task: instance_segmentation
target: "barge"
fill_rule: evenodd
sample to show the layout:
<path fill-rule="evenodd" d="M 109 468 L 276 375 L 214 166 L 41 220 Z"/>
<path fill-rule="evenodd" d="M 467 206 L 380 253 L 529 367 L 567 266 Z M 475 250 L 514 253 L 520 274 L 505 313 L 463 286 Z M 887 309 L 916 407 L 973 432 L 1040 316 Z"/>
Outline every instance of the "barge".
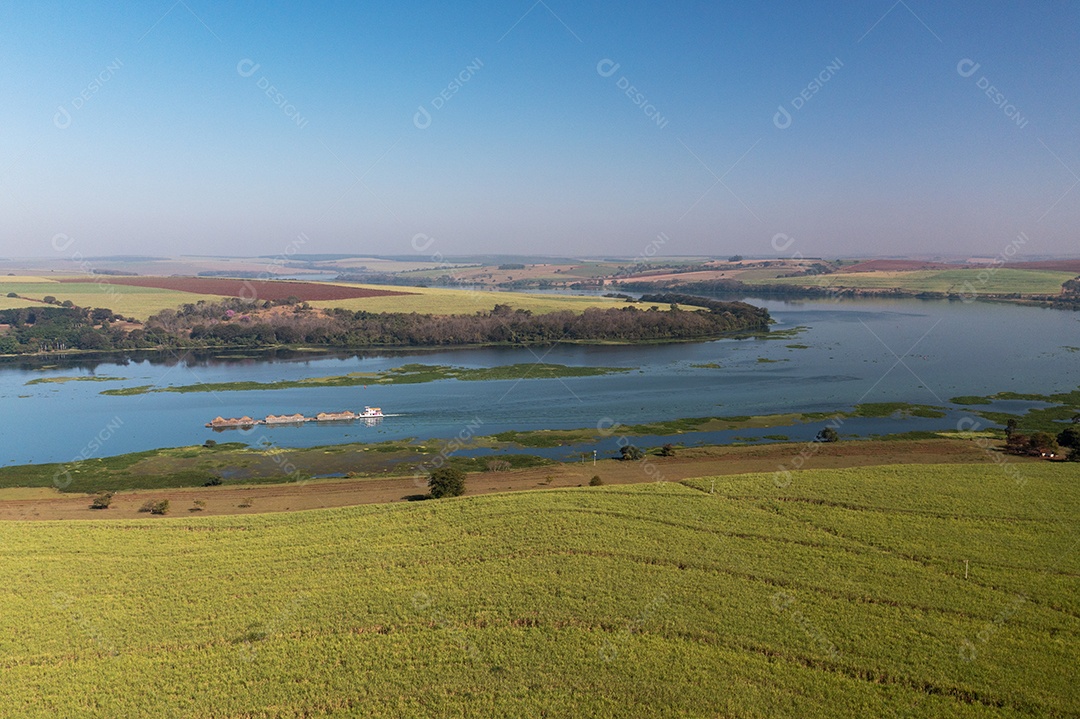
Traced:
<path fill-rule="evenodd" d="M 350 421 L 359 420 L 377 420 L 385 417 L 380 407 L 365 407 L 362 412 L 354 412 L 350 410 L 339 412 L 322 412 L 312 416 L 306 416 L 298 413 L 289 415 L 268 415 L 262 419 L 257 419 L 247 416 L 236 418 L 229 418 L 217 417 L 206 424 L 206 428 L 219 429 L 239 428 L 245 429 L 261 425 L 280 425 L 299 424 L 309 422 Z"/>

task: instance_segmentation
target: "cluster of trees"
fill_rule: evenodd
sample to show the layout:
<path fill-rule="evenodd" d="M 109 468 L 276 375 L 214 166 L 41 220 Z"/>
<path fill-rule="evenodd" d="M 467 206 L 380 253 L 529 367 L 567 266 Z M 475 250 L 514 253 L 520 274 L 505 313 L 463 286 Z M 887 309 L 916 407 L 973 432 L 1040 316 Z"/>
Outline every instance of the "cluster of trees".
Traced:
<path fill-rule="evenodd" d="M 298 344 L 347 348 L 366 347 L 451 346 L 487 344 L 542 344 L 563 341 L 653 341 L 706 339 L 730 332 L 767 329 L 770 319 L 767 310 L 739 302 L 730 303 L 678 295 L 654 295 L 646 301 L 672 305 L 672 311 L 642 310 L 632 304 L 616 308 L 593 308 L 579 314 L 567 311 L 537 315 L 499 303 L 490 311 L 467 315 L 356 312 L 340 308 L 317 310 L 293 298 L 279 302 L 252 303 L 237 299 L 189 304 L 153 315 L 142 328 L 126 331 L 114 323 L 121 318 L 109 310 L 51 306 L 0 311 L 0 324 L 11 328 L 0 336 L 0 355 L 71 350 L 126 350 L 165 347 L 263 347 Z M 690 311 L 677 309 L 676 304 L 692 304 L 704 309 Z M 287 311 L 264 312 L 275 305 L 290 305 Z"/>
<path fill-rule="evenodd" d="M 821 262 L 816 262 L 801 270 L 785 274 L 779 275 L 777 277 L 789 277 L 812 276 L 831 274 L 838 270 L 838 265 L 834 265 Z"/>
<path fill-rule="evenodd" d="M 645 458 L 646 452 L 636 446 L 631 444 L 620 446 L 619 455 L 619 459 L 623 461 L 639 461 Z M 672 444 L 668 443 L 661 446 L 656 452 L 657 456 L 664 457 L 674 457 L 676 454 L 676 447 Z"/>
<path fill-rule="evenodd" d="M 1017 429 L 1017 424 L 1016 420 L 1010 420 L 1006 429 L 1006 451 L 1012 454 L 1026 456 L 1034 456 L 1055 455 L 1064 450 L 1069 450 L 1068 458 L 1072 461 L 1080 461 L 1080 414 L 1073 418 L 1074 426 L 1067 428 L 1055 436 L 1051 432 L 1039 431 L 1028 434 L 1020 433 Z"/>
<path fill-rule="evenodd" d="M 512 290 L 517 289 L 541 289 L 541 290 L 558 288 L 561 284 L 546 278 L 538 279 L 521 279 L 504 281 L 497 284 L 498 287 Z"/>
<path fill-rule="evenodd" d="M 767 324 L 770 320 L 767 310 L 740 302 L 727 302 L 691 294 L 669 292 L 658 294 L 643 294 L 638 301 L 643 303 L 656 304 L 670 304 L 672 310 L 677 310 L 677 305 L 690 305 L 704 308 L 714 314 L 736 313 L 742 318 L 762 320 Z"/>
<path fill-rule="evenodd" d="M 668 304 L 693 302 L 706 307 L 698 311 L 646 311 L 633 306 L 606 309 L 592 308 L 579 314 L 563 311 L 537 315 L 499 303 L 492 310 L 471 315 L 440 315 L 409 313 L 376 313 L 338 308 L 314 311 L 300 303 L 290 313 L 250 314 L 250 305 L 237 304 L 239 300 L 185 306 L 175 311 L 167 311 L 151 317 L 147 325 L 160 333 L 176 335 L 198 345 L 268 346 L 282 344 L 306 344 L 342 347 L 392 346 L 439 346 L 501 343 L 538 344 L 561 341 L 631 341 L 704 339 L 735 331 L 766 329 L 770 320 L 767 310 L 742 303 L 729 303 L 677 295 L 658 295 L 647 301 Z"/>
<path fill-rule="evenodd" d="M 831 443 L 839 441 L 840 437 L 838 432 L 832 427 L 825 427 L 816 434 L 815 441 L 821 443 Z"/>
<path fill-rule="evenodd" d="M 8 331 L 0 335 L 0 354 L 23 354 L 27 353 L 61 351 L 72 349 L 90 350 L 134 349 L 155 345 L 144 336 L 126 332 L 113 324 L 122 318 L 109 309 L 48 306 L 0 310 L 0 325 L 9 325 Z"/>
<path fill-rule="evenodd" d="M 684 264 L 680 263 L 669 263 L 649 260 L 641 261 L 631 265 L 621 265 L 612 272 L 611 277 L 626 277 L 649 272 L 654 273 L 687 273 L 715 269 L 712 265 L 705 263 Z M 612 262 L 621 260 L 608 260 Z"/>

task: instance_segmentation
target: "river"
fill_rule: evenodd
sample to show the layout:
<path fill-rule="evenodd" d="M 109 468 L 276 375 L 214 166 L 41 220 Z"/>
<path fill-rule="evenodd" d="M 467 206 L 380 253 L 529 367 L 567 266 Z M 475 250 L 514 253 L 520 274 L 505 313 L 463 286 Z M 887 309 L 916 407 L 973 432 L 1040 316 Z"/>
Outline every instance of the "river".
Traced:
<path fill-rule="evenodd" d="M 949 407 L 948 417 L 937 419 L 851 419 L 841 433 L 856 435 L 955 427 L 966 408 L 949 406 L 949 397 L 1009 391 L 1048 393 L 1073 390 L 1080 382 L 1080 313 L 1002 304 L 907 300 L 808 301 L 786 302 L 750 300 L 768 308 L 777 322 L 774 331 L 805 327 L 792 336 L 644 346 L 586 346 L 561 344 L 542 348 L 463 349 L 417 353 L 388 352 L 250 356 L 245 358 L 195 357 L 66 362 L 45 368 L 15 363 L 0 365 L 0 395 L 5 417 L 0 465 L 69 461 L 78 457 L 99 457 L 161 447 L 200 444 L 209 439 L 295 447 L 414 438 L 446 438 L 469 432 L 484 435 L 507 430 L 609 426 L 688 417 L 838 411 L 862 402 L 905 402 Z M 101 390 L 143 385 L 163 386 L 252 380 L 265 382 L 384 370 L 408 363 L 485 367 L 541 361 L 552 363 L 636 368 L 629 373 L 568 379 L 475 381 L 444 380 L 425 384 L 201 393 L 158 393 L 128 396 L 102 396 Z M 390 416 L 375 426 L 313 424 L 216 433 L 203 426 L 213 417 L 363 409 L 364 405 L 379 406 Z M 809 440 L 820 425 L 799 425 L 791 428 L 688 435 L 689 441 L 729 441 L 781 434 Z M 125 378 L 119 381 L 26 384 L 40 378 L 91 376 Z M 663 438 L 642 438 L 645 445 Z"/>

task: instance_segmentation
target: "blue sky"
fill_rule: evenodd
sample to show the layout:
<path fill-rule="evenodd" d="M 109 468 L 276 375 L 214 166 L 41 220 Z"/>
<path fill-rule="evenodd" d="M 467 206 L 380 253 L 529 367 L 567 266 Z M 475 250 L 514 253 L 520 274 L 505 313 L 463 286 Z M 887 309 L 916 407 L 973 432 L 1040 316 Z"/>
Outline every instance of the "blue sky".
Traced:
<path fill-rule="evenodd" d="M 925 254 L 997 256 L 1023 232 L 1027 256 L 1077 253 L 1080 222 L 1080 2 L 1047 1 L 967 3 L 918 0 L 814 3 L 572 3 L 556 0 L 493 3 L 229 2 L 163 0 L 137 3 L 72 2 L 6 3 L 0 10 L 0 256 L 50 255 L 57 232 L 77 239 L 84 254 L 279 254 L 304 236 L 303 252 L 393 254 L 517 253 L 635 256 L 664 234 L 663 253 L 832 256 Z"/>

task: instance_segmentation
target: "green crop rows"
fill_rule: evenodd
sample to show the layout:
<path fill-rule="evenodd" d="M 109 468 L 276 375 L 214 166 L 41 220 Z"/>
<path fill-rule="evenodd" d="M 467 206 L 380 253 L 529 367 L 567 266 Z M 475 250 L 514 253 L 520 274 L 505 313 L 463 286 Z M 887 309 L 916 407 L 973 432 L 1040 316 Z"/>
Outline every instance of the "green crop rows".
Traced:
<path fill-rule="evenodd" d="M 1076 664 L 1080 609 L 1076 521 L 1080 507 L 1080 472 L 1075 465 L 1024 464 L 1019 476 L 988 465 L 861 468 L 699 479 L 680 484 L 611 486 L 257 516 L 0 524 L 0 714 L 6 717 L 268 716 L 879 717 L 1075 716 L 1080 709 Z"/>

